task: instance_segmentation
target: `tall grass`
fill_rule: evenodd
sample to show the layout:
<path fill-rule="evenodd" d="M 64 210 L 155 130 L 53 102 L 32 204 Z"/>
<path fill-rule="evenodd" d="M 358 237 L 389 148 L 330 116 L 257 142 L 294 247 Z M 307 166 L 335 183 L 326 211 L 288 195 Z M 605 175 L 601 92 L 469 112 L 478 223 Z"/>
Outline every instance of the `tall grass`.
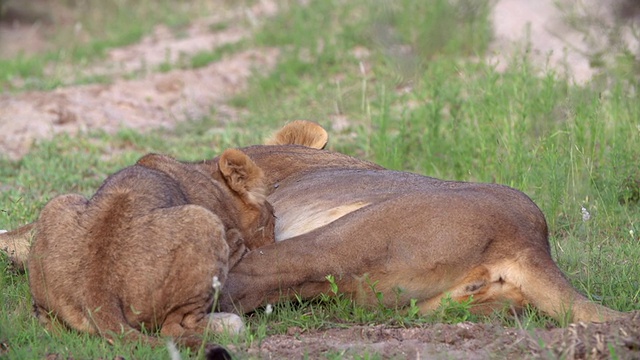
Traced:
<path fill-rule="evenodd" d="M 246 112 L 241 122 L 222 125 L 217 116 L 182 125 L 172 132 L 161 131 L 143 134 L 124 129 L 116 134 L 92 133 L 73 138 L 62 136 L 40 143 L 21 161 L 0 160 L 0 228 L 12 228 L 35 219 L 43 203 L 59 193 L 77 192 L 90 195 L 107 175 L 134 161 L 148 151 L 164 152 L 192 161 L 212 157 L 225 148 L 260 143 L 265 135 L 291 119 L 304 118 L 318 121 L 330 131 L 330 148 L 394 168 L 446 179 L 502 183 L 526 192 L 547 215 L 555 258 L 575 286 L 596 301 L 622 311 L 638 309 L 640 301 L 640 247 L 638 243 L 640 231 L 640 145 L 640 103 L 633 78 L 614 78 L 608 88 L 572 85 L 554 73 L 536 74 L 526 57 L 516 58 L 502 74 L 481 59 L 491 36 L 488 1 L 432 1 L 429 6 L 413 1 L 308 1 L 280 1 L 281 13 L 266 22 L 254 38 L 241 46 L 278 46 L 281 50 L 280 62 L 272 73 L 257 73 L 248 90 L 232 101 Z M 12 272 L 4 259 L 0 261 L 0 343 L 9 344 L 9 358 L 41 358 L 52 352 L 79 358 L 111 358 L 116 355 L 132 358 L 167 357 L 165 350 L 118 343 L 114 348 L 99 339 L 65 331 L 55 334 L 44 331 L 29 314 L 29 298 L 26 276 Z M 238 353 L 273 333 L 284 333 L 290 328 L 310 329 L 376 323 L 408 326 L 427 321 L 453 322 L 469 319 L 466 307 L 449 304 L 430 319 L 396 309 L 363 309 L 338 296 L 278 305 L 270 316 L 261 310 L 248 317 L 248 330 L 241 338 L 215 337 L 216 341 L 235 344 Z M 530 309 L 518 323 L 531 327 L 544 326 L 550 321 Z M 510 319 L 495 316 L 480 320 L 513 324 Z"/>
<path fill-rule="evenodd" d="M 523 190 L 541 207 L 549 222 L 556 259 L 578 289 L 597 301 L 621 310 L 639 308 L 640 265 L 630 260 L 638 254 L 639 184 L 638 161 L 640 157 L 637 82 L 628 76 L 613 77 L 606 91 L 599 84 L 579 86 L 552 72 L 540 75 L 524 55 L 514 58 L 503 73 L 478 58 L 483 54 L 491 30 L 486 18 L 487 3 L 471 3 L 483 11 L 470 12 L 464 11 L 471 4 L 460 0 L 455 7 L 437 1 L 427 10 L 403 4 L 358 1 L 337 7 L 335 2 L 311 3 L 305 8 L 296 7 L 281 15 L 281 20 L 268 25 L 258 41 L 265 44 L 283 46 L 286 52 L 274 72 L 255 81 L 253 88 L 236 102 L 249 109 L 248 121 L 257 124 L 272 124 L 303 116 L 316 120 L 331 129 L 333 149 L 370 159 L 390 168 L 411 171 L 446 179 L 501 183 Z M 304 30 L 284 33 L 284 28 L 299 28 Z M 583 220 L 583 207 L 590 217 Z"/>

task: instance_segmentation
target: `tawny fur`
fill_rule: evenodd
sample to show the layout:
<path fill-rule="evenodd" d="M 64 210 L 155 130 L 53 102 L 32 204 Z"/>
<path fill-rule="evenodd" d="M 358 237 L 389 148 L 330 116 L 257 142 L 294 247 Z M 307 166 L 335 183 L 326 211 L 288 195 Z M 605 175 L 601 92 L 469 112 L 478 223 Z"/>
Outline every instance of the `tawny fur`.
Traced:
<path fill-rule="evenodd" d="M 24 271 L 26 264 L 28 253 L 35 233 L 36 225 L 35 223 L 31 223 L 8 232 L 0 233 L 0 251 L 4 252 L 11 262 L 13 267 L 19 271 Z"/>
<path fill-rule="evenodd" d="M 328 134 L 322 127 L 315 123 L 302 120 L 298 120 L 287 124 L 265 143 L 272 145 L 297 145 L 320 149 L 324 148 L 328 139 Z M 32 238 L 35 232 L 36 226 L 35 222 L 5 233 L 0 234 L 0 250 L 5 252 L 15 268 L 21 271 L 25 269 L 29 250 Z M 263 201 L 264 195 L 257 191 L 249 194 L 256 197 L 251 201 Z M 261 179 L 261 170 L 258 168 L 250 168 L 257 172 L 253 177 L 254 181 Z M 221 163 L 221 171 L 225 171 L 231 166 Z M 232 158 L 234 154 L 227 150 L 227 155 Z M 155 157 L 155 155 L 142 160 L 149 161 Z M 260 184 L 254 184 L 257 188 Z"/>
<path fill-rule="evenodd" d="M 227 150 L 216 162 L 194 163 L 181 163 L 167 156 L 150 154 L 140 159 L 137 163 L 109 177 L 90 200 L 75 194 L 56 197 L 44 207 L 37 222 L 35 239 L 28 258 L 29 281 L 37 316 L 46 324 L 54 317 L 70 328 L 111 338 L 122 336 L 128 339 L 142 339 L 155 344 L 160 340 L 143 334 L 141 329 L 160 330 L 160 335 L 175 337 L 185 345 L 199 346 L 199 337 L 206 329 L 220 331 L 227 319 L 210 315 L 214 301 L 213 278 L 224 284 L 229 267 L 234 265 L 246 250 L 273 243 L 274 221 L 272 207 L 265 201 L 262 171 L 239 150 Z M 224 172 L 218 165 L 224 164 Z"/>
<path fill-rule="evenodd" d="M 328 140 L 328 133 L 319 125 L 312 122 L 301 120 L 296 120 L 286 125 L 265 142 L 266 145 L 300 145 L 322 150 L 325 147 Z"/>
<path fill-rule="evenodd" d="M 621 317 L 620 313 L 589 301 L 572 287 L 552 259 L 550 254 L 546 221 L 537 206 L 523 193 L 505 186 L 445 181 L 403 172 L 390 171 L 374 164 L 341 154 L 295 146 L 256 146 L 242 149 L 264 171 L 267 200 L 274 205 L 278 217 L 276 237 L 283 241 L 250 252 L 232 269 L 225 287 L 224 310 L 249 311 L 261 305 L 280 300 L 282 295 L 312 297 L 330 290 L 325 275 L 335 275 L 340 290 L 365 304 L 376 304 L 378 299 L 372 291 L 372 285 L 391 306 L 407 305 L 415 298 L 423 312 L 433 311 L 447 294 L 460 301 L 473 297 L 475 310 L 484 313 L 504 307 L 506 302 L 516 309 L 530 303 L 552 317 L 577 321 L 603 321 Z M 305 121 L 285 128 L 275 136 L 276 144 L 316 145 L 322 143 L 298 140 L 317 130 L 315 124 L 308 124 L 313 130 L 305 131 Z"/>
<path fill-rule="evenodd" d="M 223 310 L 245 312 L 287 297 L 311 298 L 331 291 L 325 276 L 333 275 L 341 292 L 364 304 L 377 305 L 381 294 L 384 303 L 390 306 L 408 306 L 413 298 L 423 312 L 433 311 L 447 294 L 459 301 L 473 299 L 472 310 L 483 314 L 509 306 L 517 311 L 528 303 L 558 320 L 587 321 L 607 321 L 624 315 L 590 301 L 572 287 L 551 258 L 546 220 L 540 210 L 523 192 L 501 185 L 446 181 L 409 173 L 387 170 L 377 165 L 338 153 L 296 146 L 254 146 L 241 149 L 266 171 L 267 199 L 274 206 L 277 218 L 276 243 L 250 252 L 231 270 L 225 288 Z M 282 136 L 294 139 L 289 128 Z"/>

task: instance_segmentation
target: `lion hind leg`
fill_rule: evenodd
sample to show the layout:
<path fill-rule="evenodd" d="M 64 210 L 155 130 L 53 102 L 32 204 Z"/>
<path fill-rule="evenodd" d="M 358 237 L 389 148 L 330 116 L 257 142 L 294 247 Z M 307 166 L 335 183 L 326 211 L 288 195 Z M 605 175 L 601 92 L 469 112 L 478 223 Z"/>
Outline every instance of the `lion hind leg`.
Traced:
<path fill-rule="evenodd" d="M 460 302 L 465 302 L 471 298 L 470 311 L 475 314 L 488 315 L 495 311 L 502 310 L 508 306 L 518 312 L 526 303 L 523 295 L 519 288 L 510 283 L 490 266 L 481 265 L 474 268 L 470 271 L 459 281 L 453 286 L 436 296 L 428 299 L 418 304 L 422 313 L 427 313 L 435 311 L 441 304 L 444 297 L 450 297 L 453 301 Z"/>
<path fill-rule="evenodd" d="M 63 325 L 65 328 L 69 328 L 93 334 L 98 334 L 107 340 L 111 345 L 117 339 L 123 339 L 127 341 L 137 341 L 147 343 L 155 346 L 159 344 L 155 338 L 146 335 L 126 323 L 123 318 L 110 321 L 103 319 L 102 314 L 99 314 L 100 310 L 92 313 L 72 306 L 64 306 L 60 309 L 57 316 L 41 306 L 35 305 L 34 310 L 36 316 L 42 326 L 49 331 L 56 333 L 62 328 L 53 324 Z M 109 317 L 114 319 L 114 314 L 118 313 L 117 309 L 113 309 L 115 310 Z"/>
<path fill-rule="evenodd" d="M 154 229 L 167 243 L 171 260 L 168 264 L 170 270 L 162 280 L 162 286 L 156 289 L 153 302 L 158 307 L 170 309 L 161 320 L 160 336 L 173 338 L 181 345 L 196 349 L 202 345 L 203 335 L 207 333 L 220 333 L 227 329 L 231 333 L 238 333 L 243 326 L 242 321 L 237 315 L 233 315 L 240 323 L 232 327 L 233 321 L 226 321 L 215 314 L 210 314 L 215 302 L 215 290 L 224 283 L 227 276 L 229 262 L 238 262 L 245 249 L 241 235 L 236 229 L 225 230 L 224 225 L 218 216 L 205 208 L 195 205 L 185 205 L 170 208 L 158 209 L 141 221 L 146 226 Z"/>
<path fill-rule="evenodd" d="M 63 322 L 66 326 L 73 329 L 91 334 L 96 334 L 102 337 L 112 344 L 118 340 L 123 340 L 127 342 L 140 342 L 155 346 L 162 344 L 157 338 L 145 334 L 140 330 L 131 326 L 125 317 L 122 308 L 115 299 L 109 296 L 97 296 L 90 301 L 91 305 L 99 302 L 100 306 L 90 305 L 83 309 L 77 307 L 70 304 L 60 307 L 57 315 L 40 313 L 45 309 L 41 308 L 37 310 L 38 317 L 43 325 L 51 327 L 52 321 L 57 318 Z"/>
<path fill-rule="evenodd" d="M 548 254 L 544 253 L 524 254 L 516 258 L 503 260 L 497 263 L 481 265 L 473 269 L 460 281 L 446 291 L 419 304 L 421 311 L 426 313 L 437 309 L 443 298 L 449 294 L 454 301 L 462 302 L 472 297 L 471 308 L 472 313 L 486 314 L 509 307 L 516 312 L 522 309 L 525 305 L 530 304 L 559 321 L 567 320 L 593 322 L 606 321 L 621 317 L 621 313 L 590 301 L 574 289 Z"/>
<path fill-rule="evenodd" d="M 591 301 L 577 291 L 564 276 L 561 271 L 546 252 L 544 253 L 527 253 L 514 262 L 510 268 L 504 269 L 513 283 L 520 288 L 526 300 L 544 313 L 560 321 L 571 320 L 569 321 L 599 322 L 611 320 L 622 317 L 623 314 Z"/>
<path fill-rule="evenodd" d="M 145 269 L 151 269 L 158 264 L 169 267 L 168 272 L 157 279 L 142 270 L 136 279 L 130 279 L 130 283 L 140 283 L 133 288 L 129 288 L 119 296 L 128 298 L 125 307 L 108 294 L 101 298 L 97 296 L 92 304 L 101 305 L 92 315 L 91 320 L 100 331 L 101 335 L 109 339 L 119 337 L 129 341 L 141 341 L 155 345 L 164 342 L 160 338 L 147 335 L 135 328 L 141 324 L 153 326 L 161 325 L 160 335 L 175 338 L 176 342 L 193 350 L 197 350 L 202 344 L 202 336 L 208 325 L 208 311 L 210 311 L 213 296 L 212 281 L 215 274 L 223 282 L 227 272 L 228 245 L 225 240 L 224 226 L 218 216 L 203 207 L 195 205 L 183 205 L 174 207 L 156 209 L 145 215 L 134 220 L 133 227 L 146 230 L 141 233 L 153 237 L 154 249 L 158 251 L 151 257 L 137 259 Z M 165 313 L 159 312 L 156 319 L 148 318 L 151 309 L 172 309 Z M 138 314 L 128 309 L 140 309 Z M 143 293 L 152 295 L 146 298 Z M 144 289 L 142 293 L 135 292 Z"/>
<path fill-rule="evenodd" d="M 87 327 L 87 322 L 80 305 L 81 297 L 71 297 L 66 294 L 75 287 L 71 282 L 67 266 L 68 256 L 73 253 L 73 246 L 69 247 L 77 236 L 76 227 L 78 214 L 85 206 L 86 200 L 83 196 L 75 194 L 69 194 L 56 197 L 47 203 L 41 212 L 38 222 L 28 225 L 27 231 L 36 235 L 27 258 L 29 281 L 36 316 L 43 325 L 47 326 L 53 318 L 57 318 L 68 327 L 85 331 Z"/>
<path fill-rule="evenodd" d="M 96 311 L 84 310 L 73 305 L 68 304 L 60 307 L 56 314 L 39 305 L 34 305 L 34 312 L 41 325 L 50 331 L 56 331 L 60 329 L 53 324 L 61 324 L 68 328 L 95 335 L 96 334 L 101 336 L 111 343 L 120 338 L 130 341 L 143 341 L 147 343 L 155 344 L 149 337 L 138 330 L 130 326 L 123 317 L 122 312 L 117 306 L 107 307 L 103 306 L 95 309 Z"/>
<path fill-rule="evenodd" d="M 163 337 L 169 337 L 175 340 L 179 344 L 189 348 L 193 351 L 198 351 L 203 345 L 207 345 L 207 353 L 209 348 L 219 346 L 215 344 L 205 344 L 203 336 L 209 331 L 213 333 L 221 333 L 226 330 L 229 334 L 240 334 L 244 329 L 244 325 L 241 318 L 237 315 L 223 313 L 219 314 L 208 314 L 204 317 L 199 315 L 192 315 L 173 317 L 170 315 L 163 324 L 159 334 Z M 100 319 L 101 326 L 99 334 L 111 343 L 117 340 L 123 340 L 127 342 L 138 342 L 148 344 L 152 346 L 164 346 L 165 340 L 156 336 L 146 335 L 141 331 L 128 325 L 124 318 L 120 321 L 118 314 L 110 320 Z"/>

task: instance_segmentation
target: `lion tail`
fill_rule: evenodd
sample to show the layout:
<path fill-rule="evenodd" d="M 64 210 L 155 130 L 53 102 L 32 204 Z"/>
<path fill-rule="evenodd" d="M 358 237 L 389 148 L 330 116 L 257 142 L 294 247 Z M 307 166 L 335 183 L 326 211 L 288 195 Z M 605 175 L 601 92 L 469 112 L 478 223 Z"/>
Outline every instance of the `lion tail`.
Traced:
<path fill-rule="evenodd" d="M 28 255 L 32 240 L 35 234 L 36 223 L 34 222 L 10 231 L 0 231 L 0 251 L 5 253 L 15 269 L 21 272 L 25 270 Z"/>

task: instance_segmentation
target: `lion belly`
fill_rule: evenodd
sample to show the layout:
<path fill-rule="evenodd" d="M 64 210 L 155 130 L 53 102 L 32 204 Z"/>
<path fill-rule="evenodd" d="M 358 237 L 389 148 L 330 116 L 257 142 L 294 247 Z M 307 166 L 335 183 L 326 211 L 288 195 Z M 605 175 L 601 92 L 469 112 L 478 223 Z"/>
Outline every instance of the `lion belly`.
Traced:
<path fill-rule="evenodd" d="M 275 229 L 275 234 L 276 242 L 309 232 L 331 223 L 336 220 L 371 203 L 363 201 L 356 201 L 356 202 L 345 204 L 337 204 L 328 202 L 324 204 L 317 203 L 315 204 L 302 204 L 294 208 L 289 208 L 280 212 L 276 212 L 278 219 Z"/>

